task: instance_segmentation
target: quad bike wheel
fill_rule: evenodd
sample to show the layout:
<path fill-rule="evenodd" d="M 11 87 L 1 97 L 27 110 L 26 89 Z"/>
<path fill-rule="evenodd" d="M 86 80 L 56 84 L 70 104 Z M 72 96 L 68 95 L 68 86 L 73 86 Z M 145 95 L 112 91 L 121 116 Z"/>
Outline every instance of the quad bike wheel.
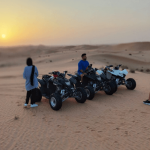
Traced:
<path fill-rule="evenodd" d="M 93 88 L 94 87 L 88 86 L 84 88 L 86 89 L 85 90 L 87 94 L 87 98 L 88 100 L 92 100 L 93 99 L 95 95 L 95 92 Z"/>
<path fill-rule="evenodd" d="M 62 100 L 59 94 L 55 93 L 51 95 L 49 101 L 49 103 L 52 109 L 57 111 L 57 110 L 61 109 L 62 105 Z"/>
<path fill-rule="evenodd" d="M 136 81 L 132 78 L 130 78 L 126 80 L 127 84 L 126 85 L 127 89 L 132 90 L 134 90 L 136 86 Z"/>
<path fill-rule="evenodd" d="M 75 98 L 78 103 L 84 103 L 86 101 L 87 97 L 87 96 L 86 92 L 84 88 L 77 88 L 77 94 L 78 98 Z"/>
<path fill-rule="evenodd" d="M 112 81 L 112 82 L 114 85 L 114 93 L 117 91 L 118 87 L 115 80 Z"/>
<path fill-rule="evenodd" d="M 105 92 L 107 95 L 112 95 L 116 89 L 116 84 L 115 86 L 114 82 L 111 82 L 107 83 L 107 84 Z"/>

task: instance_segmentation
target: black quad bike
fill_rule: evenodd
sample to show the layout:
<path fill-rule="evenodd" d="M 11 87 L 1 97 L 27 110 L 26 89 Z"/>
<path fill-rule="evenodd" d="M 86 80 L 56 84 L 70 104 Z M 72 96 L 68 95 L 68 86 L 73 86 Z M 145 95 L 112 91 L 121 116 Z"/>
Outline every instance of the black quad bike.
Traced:
<path fill-rule="evenodd" d="M 83 85 L 80 81 L 81 81 L 81 76 L 80 76 L 76 74 L 77 75 L 68 74 L 67 75 L 71 77 L 70 80 L 75 80 L 74 85 L 72 85 L 76 88 L 80 88 L 80 87 L 84 88 L 87 94 L 87 99 L 92 100 L 93 99 L 95 95 L 95 91 L 94 91 L 93 87 L 87 85 Z"/>
<path fill-rule="evenodd" d="M 76 81 L 74 80 L 69 80 L 65 78 L 67 71 L 66 71 L 63 73 L 57 72 L 59 71 L 55 71 L 48 74 L 52 74 L 54 76 L 48 75 L 43 75 L 42 79 L 38 79 L 38 81 L 40 84 L 39 88 L 42 94 L 42 96 L 48 99 L 49 99 L 49 103 L 52 109 L 55 110 L 59 110 L 62 106 L 62 102 L 66 100 L 66 99 L 70 97 L 74 97 L 78 103 L 84 103 L 86 101 L 87 95 L 85 90 L 83 89 L 85 88 L 76 88 L 72 85 L 74 85 Z"/>
<path fill-rule="evenodd" d="M 98 91 L 102 91 L 102 90 L 108 95 L 112 95 L 114 93 L 115 89 L 115 85 L 110 81 L 104 78 L 100 77 L 100 75 L 99 75 L 95 72 L 99 69 L 95 68 L 92 68 L 92 64 L 91 63 L 89 67 L 88 65 L 88 69 L 84 72 L 87 74 L 83 76 L 83 80 L 82 85 L 79 79 L 77 81 L 77 87 L 83 86 L 84 87 L 88 87 L 86 86 L 93 88 L 94 92 L 97 93 Z M 89 99 L 88 95 L 89 97 L 90 95 L 90 91 L 86 90 L 87 92 L 87 99 Z"/>

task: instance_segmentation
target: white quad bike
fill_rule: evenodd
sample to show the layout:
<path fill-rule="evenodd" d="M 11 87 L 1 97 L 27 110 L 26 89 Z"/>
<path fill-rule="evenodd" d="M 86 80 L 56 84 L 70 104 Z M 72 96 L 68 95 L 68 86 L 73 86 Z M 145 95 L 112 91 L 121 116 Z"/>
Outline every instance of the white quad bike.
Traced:
<path fill-rule="evenodd" d="M 133 90 L 134 90 L 136 86 L 136 81 L 132 78 L 125 79 L 125 78 L 128 73 L 128 72 L 125 68 L 124 70 L 120 70 L 118 69 L 122 66 L 120 65 L 119 65 L 115 67 L 112 69 L 110 68 L 114 66 L 110 65 L 110 66 L 106 66 L 105 68 L 101 70 L 97 70 L 97 73 L 100 74 L 104 73 L 107 77 L 107 79 L 114 81 L 114 84 L 116 84 L 116 89 L 115 93 L 116 92 L 118 87 L 121 85 L 124 85 L 128 88 L 126 89 Z"/>

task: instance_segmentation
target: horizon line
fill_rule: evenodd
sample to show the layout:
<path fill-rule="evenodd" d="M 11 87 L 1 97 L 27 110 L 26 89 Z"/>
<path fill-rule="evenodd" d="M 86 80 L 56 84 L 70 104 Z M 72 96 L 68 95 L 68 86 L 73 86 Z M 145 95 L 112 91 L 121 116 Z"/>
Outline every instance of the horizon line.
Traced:
<path fill-rule="evenodd" d="M 95 46 L 110 45 L 118 45 L 125 44 L 140 43 L 150 43 L 150 41 L 135 41 L 137 42 L 133 41 L 135 42 L 126 42 L 116 43 L 102 44 L 70 44 L 60 45 L 62 44 L 58 45 L 54 45 L 40 44 L 31 44 L 19 45 L 5 46 L 0 46 L 0 48 L 4 48 L 19 47 L 29 47 L 30 46 L 34 47 L 38 46 L 53 47 L 58 47 L 73 46 L 85 46 L 86 45 L 91 46 Z"/>

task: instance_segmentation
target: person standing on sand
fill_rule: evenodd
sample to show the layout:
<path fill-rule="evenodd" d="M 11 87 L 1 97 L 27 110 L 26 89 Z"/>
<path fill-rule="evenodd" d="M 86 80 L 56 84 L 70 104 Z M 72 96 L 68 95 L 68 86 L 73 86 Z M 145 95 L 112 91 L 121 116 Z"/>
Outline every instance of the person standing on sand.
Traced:
<path fill-rule="evenodd" d="M 150 92 L 149 94 L 149 99 L 145 101 L 143 101 L 144 104 L 149 105 L 150 105 Z"/>
<path fill-rule="evenodd" d="M 27 66 L 24 68 L 23 77 L 26 81 L 25 87 L 27 91 L 26 100 L 25 105 L 24 103 L 24 107 L 28 107 L 27 106 L 29 102 L 29 99 L 31 97 L 31 104 L 30 107 L 36 107 L 39 105 L 35 104 L 35 101 L 34 96 L 31 96 L 33 97 L 30 96 L 35 94 L 36 90 L 36 89 L 38 86 L 38 82 L 37 78 L 38 76 L 38 72 L 37 67 L 33 65 L 32 60 L 31 58 L 27 58 L 26 62 Z"/>
<path fill-rule="evenodd" d="M 86 75 L 85 70 L 87 70 L 89 65 L 89 62 L 87 60 L 86 53 L 85 53 L 81 55 L 82 60 L 79 61 L 78 66 L 78 75 L 82 76 L 81 77 L 81 83 L 83 80 L 83 76 Z"/>

